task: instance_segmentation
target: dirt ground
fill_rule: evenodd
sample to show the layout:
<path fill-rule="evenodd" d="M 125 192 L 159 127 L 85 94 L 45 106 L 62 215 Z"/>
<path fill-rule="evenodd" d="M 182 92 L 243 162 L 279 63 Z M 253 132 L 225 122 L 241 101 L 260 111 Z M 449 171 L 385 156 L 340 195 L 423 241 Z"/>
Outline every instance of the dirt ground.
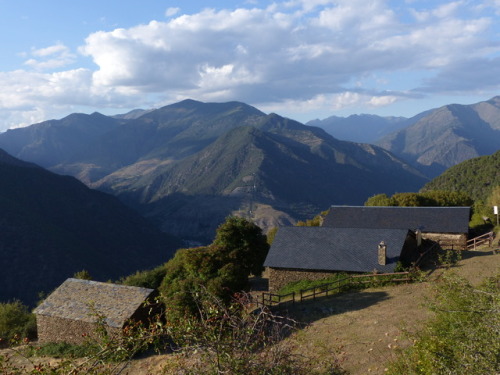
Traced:
<path fill-rule="evenodd" d="M 440 269 L 432 272 L 427 282 L 377 288 L 373 288 L 360 292 L 347 293 L 316 302 L 307 306 L 299 307 L 296 315 L 298 319 L 308 320 L 311 324 L 297 335 L 297 339 L 301 341 L 303 350 L 307 350 L 310 355 L 316 352 L 318 347 L 325 352 L 334 352 L 340 350 L 344 355 L 343 367 L 351 374 L 383 374 L 386 363 L 395 357 L 395 348 L 410 344 L 402 336 L 403 330 L 417 331 L 432 314 L 426 307 L 426 302 L 432 295 L 433 282 L 445 272 L 454 272 L 468 279 L 472 284 L 476 285 L 486 278 L 500 273 L 500 251 L 495 252 L 490 249 L 462 252 L 462 260 L 454 267 L 448 270 Z"/>
<path fill-rule="evenodd" d="M 401 335 L 404 329 L 412 331 L 418 330 L 432 314 L 425 306 L 426 301 L 432 294 L 433 281 L 439 278 L 443 272 L 455 272 L 466 278 L 473 284 L 478 284 L 485 278 L 500 273 L 500 248 L 484 248 L 480 251 L 473 251 L 462 252 L 462 260 L 454 267 L 447 271 L 439 269 L 432 272 L 427 282 L 367 289 L 363 291 L 342 294 L 297 305 L 288 312 L 299 321 L 308 325 L 290 338 L 299 344 L 300 352 L 310 358 L 341 354 L 343 367 L 351 374 L 383 374 L 386 363 L 395 356 L 395 348 L 409 344 Z M 162 369 L 173 359 L 171 355 L 154 355 L 132 361 L 121 374 L 140 375 L 167 373 Z M 29 361 L 14 355 L 12 358 L 20 365 L 25 365 L 27 370 L 31 367 Z M 0 354 L 15 354 L 9 350 L 1 350 Z M 30 361 L 38 362 L 37 358 Z"/>

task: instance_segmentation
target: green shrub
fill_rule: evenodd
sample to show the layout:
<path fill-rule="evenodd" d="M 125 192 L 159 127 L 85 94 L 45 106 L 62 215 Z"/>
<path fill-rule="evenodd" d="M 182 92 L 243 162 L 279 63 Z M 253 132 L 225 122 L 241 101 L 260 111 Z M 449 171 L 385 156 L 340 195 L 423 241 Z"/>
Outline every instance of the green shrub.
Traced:
<path fill-rule="evenodd" d="M 437 374 L 473 375 L 496 374 L 500 372 L 500 275 L 489 280 L 479 288 L 474 287 L 464 279 L 451 273 L 445 275 L 436 287 L 436 295 L 429 307 L 435 313 L 435 317 L 427 325 L 422 332 L 409 335 L 414 345 L 400 352 L 396 361 L 390 364 L 388 374 Z"/>
<path fill-rule="evenodd" d="M 25 338 L 32 339 L 36 337 L 36 320 L 34 315 L 29 311 L 28 307 L 24 305 L 19 301 L 16 301 L 8 303 L 0 303 L 0 339 L 8 343 L 10 341 L 14 339 L 20 339 Z"/>
<path fill-rule="evenodd" d="M 142 287 L 144 288 L 157 289 L 160 285 L 166 274 L 166 268 L 165 263 L 151 270 L 139 271 L 122 279 L 118 282 L 124 285 Z"/>

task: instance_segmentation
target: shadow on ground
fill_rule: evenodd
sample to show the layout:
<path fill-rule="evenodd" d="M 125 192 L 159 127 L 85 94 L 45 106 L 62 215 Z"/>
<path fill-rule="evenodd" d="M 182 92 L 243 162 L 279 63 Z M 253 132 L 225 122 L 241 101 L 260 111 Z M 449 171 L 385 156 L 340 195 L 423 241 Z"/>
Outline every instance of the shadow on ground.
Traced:
<path fill-rule="evenodd" d="M 281 307 L 279 311 L 285 313 L 292 318 L 296 320 L 307 324 L 320 319 L 334 315 L 352 311 L 361 310 L 381 302 L 390 298 L 387 292 L 381 291 L 372 291 L 366 290 L 357 292 L 356 291 L 337 294 L 333 296 L 321 297 L 316 299 Z"/>

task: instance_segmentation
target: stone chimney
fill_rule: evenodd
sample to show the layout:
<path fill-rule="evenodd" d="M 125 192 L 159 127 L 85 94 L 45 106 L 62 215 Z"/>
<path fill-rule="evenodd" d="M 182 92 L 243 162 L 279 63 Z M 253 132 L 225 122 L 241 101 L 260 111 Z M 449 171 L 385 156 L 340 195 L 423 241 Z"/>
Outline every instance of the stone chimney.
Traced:
<path fill-rule="evenodd" d="M 387 246 L 384 241 L 381 241 L 379 245 L 378 246 L 378 264 L 381 265 L 386 265 L 387 253 Z"/>

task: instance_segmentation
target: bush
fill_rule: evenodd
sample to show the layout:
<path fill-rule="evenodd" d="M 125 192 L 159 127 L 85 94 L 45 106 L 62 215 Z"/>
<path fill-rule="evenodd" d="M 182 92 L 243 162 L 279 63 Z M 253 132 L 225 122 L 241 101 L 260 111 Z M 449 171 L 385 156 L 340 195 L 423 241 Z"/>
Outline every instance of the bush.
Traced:
<path fill-rule="evenodd" d="M 12 340 L 25 338 L 32 339 L 36 337 L 36 320 L 35 315 L 30 312 L 27 306 L 23 305 L 20 301 L 15 301 L 8 303 L 0 303 L 0 339 L 7 343 L 8 343 Z"/>
<path fill-rule="evenodd" d="M 139 271 L 122 279 L 118 282 L 124 285 L 141 287 L 145 288 L 156 289 L 160 286 L 162 281 L 166 275 L 166 265 L 164 264 L 150 270 Z"/>
<path fill-rule="evenodd" d="M 429 308 L 435 313 L 435 318 L 429 322 L 422 332 L 410 336 L 414 345 L 400 352 L 397 360 L 390 365 L 388 374 L 435 374 L 478 375 L 499 373 L 500 369 L 500 303 L 500 275 L 489 280 L 477 289 L 463 279 L 451 273 L 445 275 L 441 282 L 437 285 L 436 296 Z"/>
<path fill-rule="evenodd" d="M 249 298 L 244 294 L 228 305 L 203 290 L 196 300 L 199 311 L 199 318 L 186 317 L 181 319 L 175 316 L 168 320 L 168 334 L 177 345 L 173 350 L 189 356 L 188 365 L 178 364 L 171 369 L 171 373 L 190 375 L 243 374 L 248 375 L 300 375 L 327 374 L 334 375 L 343 373 L 337 355 L 333 352 L 326 363 L 317 363 L 297 353 L 291 341 L 284 340 L 295 331 L 296 322 L 286 318 L 280 317 L 265 309 L 254 311 L 247 311 L 243 302 Z"/>

